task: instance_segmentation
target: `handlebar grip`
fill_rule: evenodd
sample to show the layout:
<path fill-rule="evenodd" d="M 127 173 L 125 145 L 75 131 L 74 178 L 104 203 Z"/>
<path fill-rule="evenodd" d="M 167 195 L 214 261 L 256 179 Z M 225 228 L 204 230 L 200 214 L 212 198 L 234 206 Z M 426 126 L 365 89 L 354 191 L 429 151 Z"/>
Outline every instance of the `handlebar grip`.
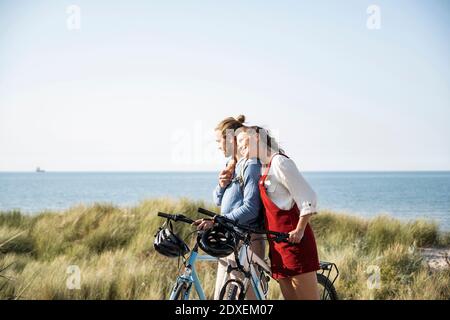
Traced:
<path fill-rule="evenodd" d="M 166 218 L 177 222 L 178 221 L 184 222 L 190 224 L 191 224 L 195 221 L 181 214 L 169 214 L 161 212 L 157 212 L 159 213 L 157 215 L 160 217 Z"/>
<path fill-rule="evenodd" d="M 198 212 L 206 215 L 211 217 L 215 217 L 217 214 L 213 212 L 203 208 L 198 208 Z"/>
<path fill-rule="evenodd" d="M 272 240 L 278 243 L 283 242 L 289 242 L 288 239 L 289 239 L 289 235 L 288 233 L 276 232 L 272 232 L 268 234 L 272 234 L 274 237 L 273 236 Z"/>
<path fill-rule="evenodd" d="M 160 217 L 169 218 L 167 219 L 172 219 L 173 217 L 173 215 L 161 212 L 158 212 L 158 214 L 156 214 Z"/>
<path fill-rule="evenodd" d="M 178 221 L 181 221 L 186 223 L 191 224 L 195 221 L 187 217 L 183 216 L 180 217 L 178 217 Z"/>
<path fill-rule="evenodd" d="M 283 236 L 279 236 L 277 240 L 277 242 L 285 242 L 289 243 L 289 235 L 281 235 Z"/>

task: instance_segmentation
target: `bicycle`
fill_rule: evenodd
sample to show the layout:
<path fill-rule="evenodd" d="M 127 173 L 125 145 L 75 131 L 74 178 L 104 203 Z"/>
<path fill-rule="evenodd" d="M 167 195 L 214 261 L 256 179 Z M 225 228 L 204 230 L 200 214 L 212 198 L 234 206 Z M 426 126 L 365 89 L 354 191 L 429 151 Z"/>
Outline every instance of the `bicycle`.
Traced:
<path fill-rule="evenodd" d="M 193 286 L 200 300 L 206 300 L 204 292 L 198 277 L 195 267 L 196 261 L 217 261 L 217 258 L 207 255 L 198 255 L 198 245 L 197 241 L 191 251 L 188 259 L 183 258 L 184 272 L 178 276 L 171 292 L 169 300 L 189 300 L 190 294 Z M 195 221 L 181 214 L 169 214 L 161 212 L 158 212 L 158 216 L 177 222 L 178 221 L 191 224 Z"/>
<path fill-rule="evenodd" d="M 268 291 L 268 284 L 271 274 L 270 267 L 262 259 L 252 252 L 250 247 L 251 241 L 251 234 L 264 234 L 274 236 L 273 240 L 277 242 L 283 241 L 287 241 L 289 235 L 285 233 L 276 232 L 268 230 L 258 230 L 235 222 L 208 210 L 199 207 L 198 212 L 214 218 L 215 221 L 234 233 L 237 238 L 243 242 L 239 249 L 236 248 L 234 252 L 236 267 L 228 266 L 227 275 L 236 270 L 244 275 L 244 281 L 234 278 L 225 281 L 220 294 L 220 299 L 233 300 L 240 300 L 244 299 L 250 285 L 254 292 L 257 300 L 263 300 L 267 299 Z M 335 263 L 320 261 L 320 270 L 317 274 L 318 283 L 320 286 L 320 296 L 322 300 L 337 300 L 338 298 L 334 283 L 340 273 Z M 337 275 L 330 281 L 330 276 L 333 269 Z"/>
<path fill-rule="evenodd" d="M 227 220 L 233 226 L 233 232 L 237 232 L 234 228 L 236 226 L 244 230 L 248 230 L 247 237 L 243 235 L 239 236 L 245 240 L 239 251 L 239 255 L 235 250 L 235 260 L 239 262 L 240 269 L 251 275 L 253 288 L 257 299 L 263 300 L 267 298 L 268 290 L 268 284 L 271 274 L 270 267 L 261 259 L 258 256 L 254 255 L 249 247 L 250 232 L 275 236 L 275 241 L 284 241 L 288 238 L 287 234 L 265 230 L 255 230 L 246 226 L 235 223 L 225 218 L 205 209 L 199 208 L 199 212 L 215 218 L 218 223 L 223 223 Z M 183 274 L 178 276 L 170 296 L 169 300 L 188 300 L 191 292 L 193 284 L 200 300 L 206 300 L 205 295 L 195 269 L 195 265 L 196 261 L 218 261 L 217 258 L 207 255 L 198 255 L 198 243 L 196 242 L 190 253 L 188 260 L 183 257 L 183 263 L 185 268 Z M 321 272 L 317 274 L 319 285 L 323 287 L 321 295 L 322 299 L 337 300 L 337 293 L 333 285 L 339 274 L 336 264 L 320 261 Z M 224 287 L 234 281 L 238 287 L 231 290 L 231 293 L 225 296 L 225 291 L 221 294 L 220 299 L 234 300 L 238 299 L 243 299 L 248 285 L 248 277 L 246 277 L 246 283 L 239 283 L 238 281 L 230 279 L 224 286 Z M 163 217 L 169 220 L 178 221 L 191 224 L 195 221 L 181 214 L 170 214 L 159 212 L 158 216 Z M 336 276 L 332 281 L 329 279 L 332 269 L 336 269 Z M 233 271 L 231 266 L 229 266 L 228 273 Z M 253 263 L 249 263 L 249 255 Z M 246 271 L 245 267 L 250 268 L 250 271 Z M 251 255 L 247 254 L 250 250 Z M 245 264 L 242 268 L 242 262 Z M 237 293 L 240 288 L 240 294 Z"/>

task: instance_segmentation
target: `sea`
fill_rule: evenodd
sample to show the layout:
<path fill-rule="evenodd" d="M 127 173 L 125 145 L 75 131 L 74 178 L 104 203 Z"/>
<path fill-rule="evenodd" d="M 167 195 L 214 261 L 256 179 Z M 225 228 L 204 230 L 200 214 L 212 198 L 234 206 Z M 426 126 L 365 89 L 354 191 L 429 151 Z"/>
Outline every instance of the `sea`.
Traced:
<path fill-rule="evenodd" d="M 122 206 L 133 206 L 144 200 L 158 197 L 187 198 L 212 202 L 212 191 L 217 184 L 217 172 L 0 172 L 0 211 L 18 210 L 29 215 L 50 210 L 63 210 L 81 203 L 88 204 L 97 202 L 110 203 Z M 364 217 L 372 217 L 382 214 L 387 214 L 405 221 L 423 218 L 437 222 L 441 230 L 450 231 L 450 171 L 426 171 L 422 172 L 302 172 L 303 175 L 317 193 L 319 210 L 327 210 Z"/>

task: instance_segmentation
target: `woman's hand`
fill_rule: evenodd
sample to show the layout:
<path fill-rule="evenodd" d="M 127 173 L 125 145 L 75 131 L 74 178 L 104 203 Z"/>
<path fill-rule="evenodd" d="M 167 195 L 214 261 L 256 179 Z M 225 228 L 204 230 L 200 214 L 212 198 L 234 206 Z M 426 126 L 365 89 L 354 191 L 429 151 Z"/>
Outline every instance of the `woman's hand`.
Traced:
<path fill-rule="evenodd" d="M 195 221 L 191 224 L 197 226 L 197 230 L 207 230 L 212 228 L 214 224 L 214 221 L 211 219 L 199 219 Z"/>
<path fill-rule="evenodd" d="M 296 229 L 288 233 L 289 234 L 289 238 L 288 241 L 295 244 L 300 242 L 303 237 L 304 233 L 304 229 Z"/>
<path fill-rule="evenodd" d="M 219 184 L 221 188 L 226 188 L 229 184 L 230 183 L 232 178 L 232 174 L 229 170 L 225 169 L 221 171 L 219 175 Z"/>

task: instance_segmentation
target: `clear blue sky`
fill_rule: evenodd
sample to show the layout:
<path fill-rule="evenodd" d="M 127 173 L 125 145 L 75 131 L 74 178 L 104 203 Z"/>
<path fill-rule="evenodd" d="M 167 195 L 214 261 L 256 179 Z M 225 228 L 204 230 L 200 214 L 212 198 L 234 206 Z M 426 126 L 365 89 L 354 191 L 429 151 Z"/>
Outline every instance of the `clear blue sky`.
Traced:
<path fill-rule="evenodd" d="M 276 132 L 288 154 L 296 160 L 301 170 L 450 170 L 450 65 L 450 1 L 203 1 L 193 0 L 171 1 L 0 1 L 0 171 L 30 171 L 37 166 L 56 171 L 115 170 L 216 170 L 224 163 L 214 144 L 213 127 L 225 116 L 244 113 L 252 124 L 265 125 Z M 65 11 L 73 3 L 81 8 L 81 30 L 69 30 L 65 24 L 69 16 Z M 381 30 L 367 29 L 367 7 L 375 3 L 381 10 Z"/>

